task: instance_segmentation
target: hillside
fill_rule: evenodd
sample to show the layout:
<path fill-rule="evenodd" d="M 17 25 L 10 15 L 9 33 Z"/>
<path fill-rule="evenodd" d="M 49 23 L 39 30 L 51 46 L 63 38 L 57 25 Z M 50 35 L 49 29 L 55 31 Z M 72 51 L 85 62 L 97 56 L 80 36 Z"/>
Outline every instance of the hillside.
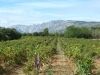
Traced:
<path fill-rule="evenodd" d="M 91 21 L 91 22 L 84 21 L 80 21 L 68 20 L 51 20 L 53 21 L 45 22 L 44 24 L 44 22 L 40 24 L 26 25 L 15 25 L 10 27 L 10 28 L 14 28 L 20 32 L 22 33 L 26 33 L 39 32 L 43 31 L 44 28 L 49 28 L 49 30 L 51 33 L 54 32 L 64 32 L 64 30 L 65 30 L 67 26 L 74 25 L 79 27 L 86 26 L 84 27 L 98 26 L 100 25 L 100 22 Z"/>

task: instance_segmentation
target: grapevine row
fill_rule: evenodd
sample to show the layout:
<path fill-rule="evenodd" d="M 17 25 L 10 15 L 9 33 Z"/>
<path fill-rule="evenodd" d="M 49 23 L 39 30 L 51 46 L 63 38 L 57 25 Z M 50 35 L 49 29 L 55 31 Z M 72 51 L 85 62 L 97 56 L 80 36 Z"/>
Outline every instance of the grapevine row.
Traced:
<path fill-rule="evenodd" d="M 72 58 L 77 68 L 77 71 L 76 69 L 75 74 L 82 75 L 92 75 L 93 74 L 93 70 L 92 72 L 93 69 L 93 67 L 94 59 L 96 59 L 98 57 L 99 57 L 100 52 L 99 48 L 100 49 L 99 45 L 100 47 L 100 41 L 98 40 L 84 39 L 69 38 L 60 38 L 60 41 L 62 49 L 66 55 L 70 58 Z"/>
<path fill-rule="evenodd" d="M 0 73 L 3 73 L 2 69 L 6 70 L 7 67 L 16 65 L 20 65 L 25 63 L 26 67 L 23 69 L 24 73 L 28 74 L 29 73 L 34 70 L 35 72 L 35 64 L 34 66 L 35 61 L 35 57 L 39 54 L 40 54 L 40 62 L 47 63 L 49 58 L 56 52 L 56 38 L 52 37 L 22 37 L 22 38 L 18 40 L 8 41 L 4 41 L 0 42 Z"/>

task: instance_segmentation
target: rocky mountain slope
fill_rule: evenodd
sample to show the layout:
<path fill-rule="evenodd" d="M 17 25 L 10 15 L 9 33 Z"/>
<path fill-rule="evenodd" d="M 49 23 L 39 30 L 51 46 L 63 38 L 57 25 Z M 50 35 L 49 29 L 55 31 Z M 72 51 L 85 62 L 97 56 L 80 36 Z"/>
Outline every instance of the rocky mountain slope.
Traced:
<path fill-rule="evenodd" d="M 84 21 L 80 21 L 66 20 L 53 20 L 51 21 L 39 24 L 27 25 L 15 25 L 10 27 L 10 28 L 14 28 L 20 32 L 23 33 L 28 33 L 39 32 L 43 31 L 44 28 L 49 28 L 49 32 L 53 33 L 54 32 L 64 32 L 64 30 L 65 30 L 67 26 L 74 25 L 80 27 L 84 26 L 88 27 L 95 26 L 99 26 L 100 24 L 100 22 L 91 21 L 91 22 Z"/>

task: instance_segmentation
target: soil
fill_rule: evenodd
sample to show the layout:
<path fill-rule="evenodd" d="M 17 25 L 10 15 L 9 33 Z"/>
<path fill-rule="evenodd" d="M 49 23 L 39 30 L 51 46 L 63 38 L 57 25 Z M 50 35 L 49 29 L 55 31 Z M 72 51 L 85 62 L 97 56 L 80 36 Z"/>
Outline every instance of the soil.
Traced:
<path fill-rule="evenodd" d="M 65 56 L 63 51 L 61 49 L 59 42 L 57 44 L 57 53 L 53 56 L 49 62 L 49 65 L 45 67 L 47 68 L 43 71 L 38 74 L 40 75 L 73 75 L 74 73 L 75 68 L 73 62 L 66 57 L 68 56 Z"/>
<path fill-rule="evenodd" d="M 93 63 L 94 66 L 93 73 L 95 75 L 100 75 L 100 57 L 99 59 L 95 59 L 94 61 L 94 65 Z"/>
<path fill-rule="evenodd" d="M 2 75 L 25 75 L 23 72 L 23 68 L 25 68 L 25 64 L 21 65 L 18 66 L 18 65 L 12 67 L 8 67 L 4 74 Z"/>

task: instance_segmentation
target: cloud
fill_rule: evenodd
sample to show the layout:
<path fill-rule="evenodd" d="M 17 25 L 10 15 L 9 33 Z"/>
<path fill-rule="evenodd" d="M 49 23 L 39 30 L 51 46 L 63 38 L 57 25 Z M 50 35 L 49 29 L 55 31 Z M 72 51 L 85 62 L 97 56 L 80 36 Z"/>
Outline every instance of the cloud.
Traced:
<path fill-rule="evenodd" d="M 1 25 L 4 26 L 2 25 L 8 26 L 18 24 L 28 24 L 39 23 L 52 20 L 60 19 L 69 20 L 69 19 L 76 20 L 74 19 L 79 20 L 99 20 L 100 16 L 99 17 L 100 10 L 99 12 L 100 6 L 99 4 L 100 2 L 99 0 L 41 0 L 43 1 L 37 0 L 0 0 L 1 1 L 5 1 L 12 2 L 11 4 L 7 4 L 7 6 L 3 6 L 5 5 L 2 6 L 4 7 L 0 6 L 0 27 Z"/>
<path fill-rule="evenodd" d="M 29 2 L 25 3 L 20 3 L 15 5 L 23 7 L 24 6 L 25 7 L 38 8 L 64 8 L 69 7 L 74 5 L 75 4 L 71 4 L 66 2 L 67 3 L 63 2 Z"/>
<path fill-rule="evenodd" d="M 5 19 L 0 19 L 0 26 L 4 27 L 4 26 L 8 24 L 8 21 Z"/>

